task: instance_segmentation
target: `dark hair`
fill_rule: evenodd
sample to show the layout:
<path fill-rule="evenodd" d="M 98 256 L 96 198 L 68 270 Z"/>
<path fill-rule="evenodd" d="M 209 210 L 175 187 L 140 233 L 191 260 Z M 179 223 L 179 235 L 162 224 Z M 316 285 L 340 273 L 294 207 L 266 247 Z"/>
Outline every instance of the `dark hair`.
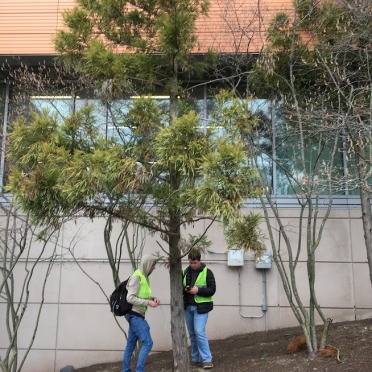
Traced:
<path fill-rule="evenodd" d="M 188 259 L 193 260 L 195 260 L 200 261 L 201 259 L 201 254 L 199 250 L 191 250 L 188 255 Z"/>

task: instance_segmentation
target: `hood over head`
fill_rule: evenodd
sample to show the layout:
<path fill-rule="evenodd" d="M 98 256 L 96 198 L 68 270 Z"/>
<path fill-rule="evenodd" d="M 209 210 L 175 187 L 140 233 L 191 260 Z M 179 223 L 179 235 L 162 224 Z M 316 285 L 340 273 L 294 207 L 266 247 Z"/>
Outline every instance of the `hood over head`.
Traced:
<path fill-rule="evenodd" d="M 153 256 L 155 255 L 147 254 L 142 257 L 140 271 L 146 276 L 148 276 L 150 272 L 150 270 L 153 264 L 157 262 L 157 257 Z"/>

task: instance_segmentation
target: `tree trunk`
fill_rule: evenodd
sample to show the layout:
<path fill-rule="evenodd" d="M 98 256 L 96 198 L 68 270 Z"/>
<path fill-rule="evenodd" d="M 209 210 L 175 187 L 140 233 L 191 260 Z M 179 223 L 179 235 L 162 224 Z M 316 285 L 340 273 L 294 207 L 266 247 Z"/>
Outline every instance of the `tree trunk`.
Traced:
<path fill-rule="evenodd" d="M 174 369 L 175 372 L 189 372 L 190 368 L 187 343 L 185 322 L 184 321 L 183 289 L 182 284 L 182 269 L 181 254 L 179 244 L 181 233 L 180 227 L 181 217 L 181 212 L 177 206 L 171 206 L 169 209 L 169 252 L 170 274 L 170 296 L 171 318 L 171 327 L 172 345 Z M 170 90 L 170 124 L 171 126 L 177 116 L 178 94 L 178 74 L 177 61 L 174 55 L 170 62 L 170 66 L 173 71 L 173 83 Z M 169 169 L 170 185 L 175 195 L 178 191 L 181 183 L 181 174 L 175 169 Z"/>
<path fill-rule="evenodd" d="M 323 328 L 321 338 L 319 344 L 319 349 L 324 349 L 327 343 L 327 339 L 329 327 L 331 324 L 333 320 L 330 318 L 328 318 L 323 324 Z"/>
<path fill-rule="evenodd" d="M 187 372 L 190 370 L 189 363 L 188 351 L 184 318 L 183 294 L 182 283 L 182 266 L 180 253 L 178 245 L 179 239 L 179 234 L 170 236 L 169 244 L 170 256 L 170 296 L 171 318 L 171 325 L 172 347 L 173 353 L 174 371 L 179 372 Z"/>

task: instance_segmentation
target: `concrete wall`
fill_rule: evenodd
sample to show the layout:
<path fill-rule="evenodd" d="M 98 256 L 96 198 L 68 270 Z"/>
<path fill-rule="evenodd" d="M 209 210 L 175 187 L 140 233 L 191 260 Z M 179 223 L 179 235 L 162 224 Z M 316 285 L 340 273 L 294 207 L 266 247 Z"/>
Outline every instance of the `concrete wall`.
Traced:
<path fill-rule="evenodd" d="M 82 220 L 65 226 L 57 249 L 61 257 L 53 266 L 46 285 L 45 300 L 41 315 L 39 327 L 32 350 L 22 372 L 45 372 L 58 371 L 66 365 L 72 365 L 76 368 L 102 362 L 121 360 L 125 342 L 125 335 L 116 322 L 126 331 L 127 325 L 125 319 L 114 318 L 110 312 L 106 297 L 113 291 L 113 283 L 103 244 L 103 221 Z M 215 309 L 210 313 L 207 330 L 210 339 L 224 338 L 232 335 L 280 328 L 298 325 L 290 309 L 275 264 L 267 273 L 255 268 L 254 255 L 246 252 L 244 264 L 241 268 L 228 266 L 226 249 L 221 230 L 216 223 L 209 231 L 208 235 L 213 244 L 203 261 L 213 270 L 217 283 L 217 292 L 214 297 Z M 320 247 L 317 252 L 317 269 L 316 286 L 319 302 L 327 317 L 333 318 L 335 322 L 367 318 L 372 317 L 372 294 L 359 209 L 335 209 L 326 225 Z M 169 294 L 169 274 L 164 266 L 158 265 L 151 277 L 153 294 L 161 299 L 162 307 L 155 309 L 149 309 L 147 317 L 151 327 L 154 341 L 153 351 L 171 350 Z M 26 319 L 21 326 L 19 338 L 20 355 L 28 344 L 41 297 L 40 290 L 48 263 L 41 263 L 36 267 Z M 298 211 L 294 209 L 281 210 L 293 243 L 297 240 Z M 299 287 L 304 303 L 308 303 L 305 255 L 301 255 L 297 273 Z M 5 312 L 5 304 L 0 298 L 0 352 L 3 353 L 7 342 L 3 319 Z M 155 252 L 159 249 L 154 236 L 146 236 L 145 253 Z M 121 279 L 126 278 L 132 271 L 128 257 L 123 257 L 121 268 Z M 24 273 L 24 263 L 19 263 L 16 272 L 19 284 Z M 67 246 L 72 246 L 77 264 L 68 252 Z M 202 231 L 205 223 L 199 223 L 192 232 Z M 267 293 L 267 312 L 261 311 Z M 40 250 L 36 245 L 32 254 L 36 257 Z"/>

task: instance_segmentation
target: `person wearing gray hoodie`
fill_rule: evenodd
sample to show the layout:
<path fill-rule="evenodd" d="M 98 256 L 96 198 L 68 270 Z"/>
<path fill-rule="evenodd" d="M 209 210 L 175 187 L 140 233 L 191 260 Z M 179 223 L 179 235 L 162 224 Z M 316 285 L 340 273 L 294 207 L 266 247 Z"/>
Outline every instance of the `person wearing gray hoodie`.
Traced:
<path fill-rule="evenodd" d="M 151 292 L 149 276 L 155 268 L 157 259 L 154 255 L 144 255 L 142 258 L 140 268 L 134 271 L 128 282 L 127 287 L 128 292 L 127 297 L 127 301 L 133 305 L 131 311 L 125 316 L 129 324 L 127 343 L 124 353 L 123 364 L 123 372 L 131 372 L 130 366 L 132 354 L 139 339 L 142 344 L 137 363 L 136 372 L 145 372 L 144 368 L 147 357 L 151 350 L 153 345 L 153 341 L 150 332 L 150 328 L 145 318 L 145 314 L 148 307 L 157 308 L 160 304 L 159 299 L 151 296 Z"/>

